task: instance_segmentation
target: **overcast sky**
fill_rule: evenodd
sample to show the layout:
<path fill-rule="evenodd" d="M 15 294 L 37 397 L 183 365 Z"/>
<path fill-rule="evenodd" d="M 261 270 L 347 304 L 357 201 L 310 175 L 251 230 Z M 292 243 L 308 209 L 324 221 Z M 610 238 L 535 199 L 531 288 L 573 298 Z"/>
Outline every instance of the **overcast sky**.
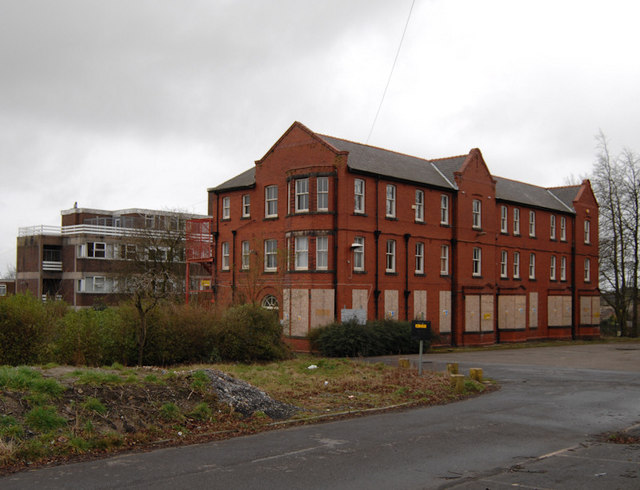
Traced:
<path fill-rule="evenodd" d="M 19 226 L 60 225 L 60 210 L 74 206 L 107 209 L 131 208 L 176 209 L 206 214 L 206 190 L 251 167 L 296 119 L 316 132 L 361 142 L 367 141 L 407 20 L 412 0 L 253 0 L 138 0 L 0 0 L 0 253 L 0 277 L 15 263 L 15 244 Z M 493 174 L 545 186 L 563 185 L 568 177 L 588 174 L 595 158 L 595 135 L 601 128 L 616 151 L 624 146 L 640 151 L 640 28 L 640 3 L 631 1 L 416 0 L 390 86 L 368 144 L 427 158 L 460 155 L 478 146 Z"/>

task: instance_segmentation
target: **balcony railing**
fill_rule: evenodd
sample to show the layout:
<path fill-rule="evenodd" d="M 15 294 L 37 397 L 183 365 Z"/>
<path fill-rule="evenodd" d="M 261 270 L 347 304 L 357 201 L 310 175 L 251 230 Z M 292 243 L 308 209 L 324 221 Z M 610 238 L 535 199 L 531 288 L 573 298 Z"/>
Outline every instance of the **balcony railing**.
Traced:
<path fill-rule="evenodd" d="M 45 271 L 62 271 L 62 262 L 60 261 L 43 261 L 42 264 L 42 270 Z"/>
<path fill-rule="evenodd" d="M 165 230 L 158 230 L 139 228 L 127 228 L 82 224 L 84 225 L 56 226 L 40 225 L 28 227 L 20 227 L 18 237 L 37 236 L 45 235 L 52 236 L 96 235 L 120 237 L 143 237 L 147 236 L 154 237 L 158 237 L 176 234 L 180 232 Z"/>

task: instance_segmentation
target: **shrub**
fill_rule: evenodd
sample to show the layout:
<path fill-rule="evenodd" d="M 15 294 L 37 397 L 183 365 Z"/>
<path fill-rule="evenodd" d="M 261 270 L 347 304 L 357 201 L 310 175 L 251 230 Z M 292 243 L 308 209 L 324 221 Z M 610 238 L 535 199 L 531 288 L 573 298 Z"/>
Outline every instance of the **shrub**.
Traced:
<path fill-rule="evenodd" d="M 388 320 L 380 320 L 369 322 L 365 325 L 358 324 L 354 319 L 348 322 L 338 322 L 314 329 L 309 336 L 313 348 L 319 351 L 322 355 L 330 357 L 350 357 L 416 353 L 419 349 L 419 341 L 412 339 L 411 332 L 411 323 Z"/>
<path fill-rule="evenodd" d="M 0 364 L 10 365 L 31 364 L 37 363 L 41 358 L 45 348 L 50 317 L 43 303 L 32 296 L 17 294 L 6 298 L 0 302 Z"/>
<path fill-rule="evenodd" d="M 35 407 L 25 415 L 25 421 L 28 426 L 35 430 L 42 432 L 50 431 L 65 426 L 67 422 L 64 418 L 58 415 L 54 407 L 45 406 L 43 407 Z"/>
<path fill-rule="evenodd" d="M 246 304 L 229 308 L 216 323 L 215 340 L 216 351 L 223 360 L 246 362 L 280 360 L 290 357 L 290 352 L 282 339 L 282 328 L 275 313 L 264 309 L 254 304 Z"/>

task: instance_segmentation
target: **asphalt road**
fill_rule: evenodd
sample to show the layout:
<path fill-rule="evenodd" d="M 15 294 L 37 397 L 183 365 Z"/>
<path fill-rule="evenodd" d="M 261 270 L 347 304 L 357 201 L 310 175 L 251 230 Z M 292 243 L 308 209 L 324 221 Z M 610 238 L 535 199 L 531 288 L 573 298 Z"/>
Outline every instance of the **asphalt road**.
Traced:
<path fill-rule="evenodd" d="M 188 488 L 301 488 L 395 489 L 418 488 L 502 489 L 514 487 L 556 489 L 640 489 L 640 445 L 616 445 L 603 442 L 602 434 L 629 429 L 640 433 L 640 400 L 640 344 L 614 345 L 610 344 L 428 355 L 424 366 L 440 370 L 449 362 L 459 362 L 462 369 L 482 367 L 485 375 L 501 382 L 501 391 L 449 405 L 409 410 L 311 426 L 298 427 L 208 444 L 123 455 L 103 460 L 31 471 L 0 478 L 0 488 L 142 488 L 165 489 Z"/>

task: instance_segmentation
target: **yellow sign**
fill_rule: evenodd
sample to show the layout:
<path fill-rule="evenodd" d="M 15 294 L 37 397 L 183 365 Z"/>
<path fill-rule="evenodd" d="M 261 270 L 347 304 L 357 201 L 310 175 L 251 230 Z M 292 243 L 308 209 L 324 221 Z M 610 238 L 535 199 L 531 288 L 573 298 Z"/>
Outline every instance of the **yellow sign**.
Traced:
<path fill-rule="evenodd" d="M 211 280 L 206 279 L 202 279 L 204 280 L 201 280 L 201 289 L 209 289 L 211 286 Z"/>
<path fill-rule="evenodd" d="M 484 318 L 486 320 L 490 320 L 491 318 L 491 313 L 484 313 L 483 319 Z"/>
<path fill-rule="evenodd" d="M 428 325 L 425 323 L 415 323 L 414 327 L 417 328 L 424 329 L 428 328 Z"/>

